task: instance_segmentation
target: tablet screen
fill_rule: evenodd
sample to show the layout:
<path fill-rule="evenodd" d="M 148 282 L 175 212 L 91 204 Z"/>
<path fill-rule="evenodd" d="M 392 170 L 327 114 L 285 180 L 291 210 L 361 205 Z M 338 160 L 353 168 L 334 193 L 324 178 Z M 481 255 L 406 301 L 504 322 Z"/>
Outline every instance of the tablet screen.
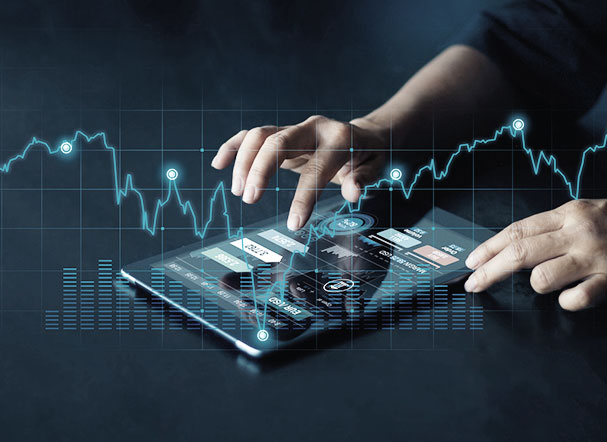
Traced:
<path fill-rule="evenodd" d="M 307 226 L 296 232 L 288 231 L 283 217 L 255 227 L 234 232 L 230 237 L 196 244 L 130 266 L 124 271 L 148 289 L 197 319 L 255 349 L 268 350 L 286 345 L 320 331 L 365 325 L 365 321 L 377 321 L 378 313 L 389 307 L 392 320 L 399 321 L 400 308 L 417 296 L 466 274 L 465 259 L 473 248 L 492 233 L 438 208 L 403 211 L 403 207 L 387 209 L 381 200 L 366 201 L 362 211 L 335 198 L 319 205 Z"/>

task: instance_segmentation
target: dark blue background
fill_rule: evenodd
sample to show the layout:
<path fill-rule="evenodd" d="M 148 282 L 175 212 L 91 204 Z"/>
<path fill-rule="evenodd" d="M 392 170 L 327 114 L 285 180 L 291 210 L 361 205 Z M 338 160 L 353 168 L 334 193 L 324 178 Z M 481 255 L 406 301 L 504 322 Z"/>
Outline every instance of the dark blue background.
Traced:
<path fill-rule="evenodd" d="M 187 243 L 193 239 L 182 218 L 169 208 L 165 212 L 165 231 L 154 238 L 140 231 L 138 207 L 128 200 L 120 210 L 114 206 L 109 156 L 96 144 L 80 145 L 70 158 L 51 157 L 37 150 L 1 178 L 0 435 L 7 440 L 199 439 L 204 440 L 536 440 L 601 440 L 606 408 L 605 307 L 574 314 L 561 312 L 554 296 L 534 296 L 524 273 L 475 298 L 485 309 L 485 331 L 458 335 L 379 331 L 323 344 L 324 351 L 286 352 L 263 364 L 252 362 L 210 335 L 197 331 L 49 332 L 44 328 L 44 311 L 61 308 L 61 268 L 78 267 L 88 276 L 100 258 L 112 259 L 116 271 L 123 265 Z M 105 130 L 111 143 L 120 149 L 121 170 L 132 173 L 150 204 L 167 188 L 162 174 L 168 166 L 178 166 L 183 193 L 196 202 L 204 220 L 211 188 L 231 175 L 208 167 L 214 150 L 237 130 L 263 124 L 289 124 L 319 113 L 344 120 L 360 115 L 380 104 L 441 47 L 481 7 L 500 2 L 460 1 L 246 2 L 174 2 L 5 2 L 0 13 L 0 144 L 3 161 L 18 152 L 34 135 L 55 145 L 79 129 L 89 133 Z M 531 213 L 546 210 L 567 199 L 559 182 L 546 173 L 532 178 L 527 159 L 515 155 L 508 143 L 490 154 L 477 153 L 474 170 L 468 158 L 458 165 L 458 174 L 434 195 L 444 207 L 496 229 Z M 586 131 L 575 136 L 566 114 L 544 110 L 528 112 L 531 136 L 567 160 L 561 163 L 573 175 L 581 146 L 602 140 L 605 111 L 600 107 L 586 119 Z M 256 207 L 243 207 L 237 198 L 229 198 L 230 210 L 237 222 L 268 218 L 287 209 L 296 177 L 283 171 L 273 181 L 282 191 L 268 194 Z M 594 173 L 604 161 L 599 157 L 589 165 L 584 195 L 605 196 L 604 174 Z M 437 131 L 437 149 L 455 146 Z M 477 133 L 471 116 L 469 137 L 490 135 Z"/>

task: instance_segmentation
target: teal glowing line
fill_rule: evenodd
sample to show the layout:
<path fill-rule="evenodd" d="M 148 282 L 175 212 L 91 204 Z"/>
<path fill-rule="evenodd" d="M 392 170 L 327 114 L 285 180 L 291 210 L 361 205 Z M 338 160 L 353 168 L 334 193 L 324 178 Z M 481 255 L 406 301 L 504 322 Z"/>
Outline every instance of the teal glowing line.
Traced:
<path fill-rule="evenodd" d="M 520 135 L 523 152 L 529 157 L 534 175 L 538 175 L 542 164 L 548 166 L 552 172 L 560 177 L 571 198 L 579 199 L 582 176 L 588 155 L 607 148 L 607 133 L 601 144 L 587 147 L 582 154 L 575 180 L 570 180 L 558 166 L 556 157 L 541 150 L 536 154 L 527 145 L 523 130 L 515 130 L 510 124 L 495 131 L 492 137 L 462 144 L 451 154 L 443 170 L 438 169 L 434 157 L 427 164 L 419 168 L 407 186 L 403 180 L 381 179 L 364 187 L 362 194 L 356 203 L 345 202 L 334 214 L 333 221 L 343 212 L 354 213 L 360 211 L 362 202 L 370 190 L 378 188 L 385 184 L 393 186 L 397 184 L 406 199 L 410 198 L 417 183 L 425 173 L 430 173 L 434 180 L 439 181 L 447 177 L 454 161 L 462 152 L 471 152 L 481 145 L 487 145 L 495 142 L 505 133 L 509 133 L 513 139 Z M 225 184 L 220 180 L 209 201 L 209 215 L 207 221 L 199 225 L 198 218 L 191 202 L 182 198 L 176 181 L 170 180 L 166 196 L 155 201 L 153 211 L 147 211 L 143 193 L 135 187 L 133 175 L 129 174 L 125 175 L 124 186 L 121 188 L 118 168 L 117 149 L 108 144 L 106 135 L 103 131 L 90 136 L 78 129 L 70 141 L 73 145 L 80 137 L 88 143 L 101 139 L 104 149 L 111 152 L 116 203 L 118 206 L 131 192 L 137 196 L 141 210 L 141 228 L 154 236 L 158 229 L 159 212 L 169 203 L 174 195 L 180 207 L 182 214 L 191 218 L 194 235 L 203 240 L 215 216 L 214 206 L 218 200 L 224 208 L 220 215 L 225 218 L 227 239 L 237 238 L 242 240 L 244 236 L 242 227 L 235 229 L 231 226 L 231 222 L 227 207 Z M 46 142 L 33 137 L 22 152 L 12 157 L 0 167 L 0 173 L 8 173 L 14 163 L 25 159 L 30 151 L 37 146 L 44 147 L 51 156 L 62 152 L 60 147 L 54 148 Z M 335 223 L 325 223 L 321 230 L 311 224 L 305 250 L 310 250 L 310 245 L 313 239 L 318 239 L 326 235 L 335 236 L 335 230 L 326 227 Z M 272 292 L 278 285 L 284 298 L 285 281 L 277 281 L 267 290 Z M 293 263 L 296 253 L 305 256 L 307 252 L 293 251 L 285 275 L 293 268 Z M 253 298 L 257 310 L 255 287 L 253 282 Z M 263 324 L 266 321 L 267 302 L 264 307 Z M 243 257 L 248 266 L 247 254 L 243 251 Z M 262 329 L 258 315 L 257 317 L 258 326 Z M 252 270 L 250 278 L 254 278 Z"/>

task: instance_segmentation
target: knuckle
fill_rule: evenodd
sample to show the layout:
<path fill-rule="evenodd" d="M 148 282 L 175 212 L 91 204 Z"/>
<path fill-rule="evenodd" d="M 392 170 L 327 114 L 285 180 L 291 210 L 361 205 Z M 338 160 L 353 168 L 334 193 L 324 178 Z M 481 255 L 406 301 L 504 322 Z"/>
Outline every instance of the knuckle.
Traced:
<path fill-rule="evenodd" d="M 334 125 L 333 132 L 333 136 L 337 139 L 341 141 L 350 138 L 351 129 L 350 125 L 342 123 L 337 123 Z"/>
<path fill-rule="evenodd" d="M 587 265 L 587 263 L 582 261 L 584 261 L 583 257 L 578 257 L 572 254 L 568 254 L 567 257 L 568 261 L 567 266 L 567 271 L 577 272 L 581 269 L 583 269 L 583 266 Z"/>
<path fill-rule="evenodd" d="M 519 221 L 512 223 L 507 229 L 507 235 L 511 242 L 515 242 L 523 238 L 525 233 L 524 224 L 520 221 Z"/>
<path fill-rule="evenodd" d="M 288 143 L 287 136 L 282 132 L 276 132 L 267 137 L 263 147 L 265 148 L 269 148 L 275 151 L 278 151 L 286 148 Z"/>
<path fill-rule="evenodd" d="M 315 123 L 319 123 L 327 120 L 327 118 L 321 115 L 313 115 L 309 117 L 308 117 L 306 121 L 306 122 Z"/>
<path fill-rule="evenodd" d="M 593 206 L 591 202 L 587 200 L 583 199 L 573 200 L 569 202 L 565 205 L 567 214 L 575 217 L 586 214 L 591 210 L 592 210 Z"/>
<path fill-rule="evenodd" d="M 323 133 L 323 147 L 331 149 L 343 150 L 349 148 L 351 144 L 350 142 L 351 134 L 351 126 L 340 122 L 334 122 L 326 127 L 328 128 Z"/>
<path fill-rule="evenodd" d="M 577 222 L 577 226 L 578 230 L 581 234 L 587 235 L 593 237 L 598 236 L 601 232 L 600 226 L 596 220 L 592 218 L 583 218 Z"/>
<path fill-rule="evenodd" d="M 263 129 L 260 127 L 256 127 L 251 129 L 250 129 L 248 133 L 251 137 L 258 137 L 262 135 L 263 133 Z"/>
<path fill-rule="evenodd" d="M 265 126 L 267 127 L 256 127 L 250 130 L 249 131 L 247 135 L 253 139 L 257 139 L 264 138 L 266 137 L 270 129 L 270 127 Z"/>
<path fill-rule="evenodd" d="M 510 251 L 509 253 L 513 263 L 519 265 L 523 263 L 527 255 L 527 246 L 521 241 L 513 241 L 509 247 Z"/>
<path fill-rule="evenodd" d="M 568 211 L 577 210 L 580 206 L 581 205 L 583 200 L 578 200 L 580 199 L 576 200 L 572 200 L 563 205 L 563 207 L 567 209 Z"/>
<path fill-rule="evenodd" d="M 530 278 L 530 283 L 533 289 L 538 293 L 543 294 L 549 292 L 551 287 L 552 280 L 551 276 L 545 267 L 541 266 L 537 266 L 532 270 Z"/>

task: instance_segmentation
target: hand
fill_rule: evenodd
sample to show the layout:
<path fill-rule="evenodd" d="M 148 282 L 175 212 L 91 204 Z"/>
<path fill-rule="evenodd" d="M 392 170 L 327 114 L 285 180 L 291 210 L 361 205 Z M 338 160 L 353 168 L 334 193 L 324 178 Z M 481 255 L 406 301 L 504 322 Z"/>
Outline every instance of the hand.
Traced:
<path fill-rule="evenodd" d="M 538 214 L 514 223 L 475 249 L 466 260 L 466 265 L 475 271 L 465 283 L 465 290 L 472 292 L 480 292 L 497 282 L 509 276 L 512 272 L 527 268 L 533 268 L 530 278 L 531 285 L 537 293 L 546 293 L 561 289 L 573 283 L 578 284 L 562 291 L 559 297 L 559 303 L 564 309 L 574 311 L 593 306 L 607 295 L 607 200 L 575 200 L 567 203 L 553 210 Z"/>
<path fill-rule="evenodd" d="M 389 148 L 387 130 L 363 118 L 344 123 L 321 116 L 312 116 L 303 122 L 292 126 L 265 126 L 239 132 L 221 146 L 212 162 L 213 167 L 221 170 L 234 161 L 231 192 L 237 196 L 241 196 L 245 203 L 252 204 L 259 200 L 278 166 L 295 171 L 301 174 L 290 210 L 287 225 L 290 230 L 297 230 L 303 227 L 309 219 L 318 195 L 330 181 L 341 185 L 342 194 L 348 201 L 355 202 L 359 199 L 365 185 L 376 180 L 383 171 L 385 156 L 384 149 Z"/>

